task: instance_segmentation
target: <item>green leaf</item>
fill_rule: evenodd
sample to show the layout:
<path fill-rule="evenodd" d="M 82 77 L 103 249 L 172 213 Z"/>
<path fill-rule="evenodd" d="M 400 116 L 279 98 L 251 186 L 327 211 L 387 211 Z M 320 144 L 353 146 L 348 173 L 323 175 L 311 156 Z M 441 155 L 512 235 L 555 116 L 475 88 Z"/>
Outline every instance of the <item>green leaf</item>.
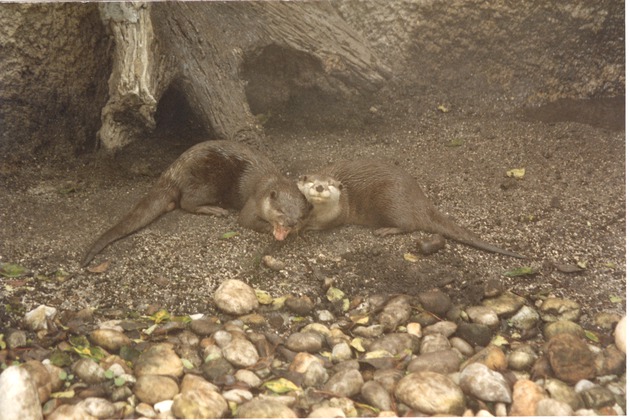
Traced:
<path fill-rule="evenodd" d="M 121 377 L 116 377 L 114 380 L 114 382 L 115 386 L 120 387 L 122 387 L 126 382 L 125 378 Z"/>
<path fill-rule="evenodd" d="M 263 305 L 267 305 L 272 304 L 274 300 L 272 296 L 267 292 L 262 290 L 256 289 L 255 292 L 258 302 Z"/>
<path fill-rule="evenodd" d="M 5 350 L 7 346 L 5 341 L 4 340 L 4 334 L 0 334 L 0 350 Z"/>
<path fill-rule="evenodd" d="M 530 275 L 534 274 L 537 272 L 532 267 L 526 266 L 522 266 L 524 267 L 519 267 L 509 271 L 505 272 L 504 275 L 508 277 L 516 277 Z"/>
<path fill-rule="evenodd" d="M 525 174 L 525 168 L 515 168 L 517 169 L 512 169 L 507 171 L 506 174 L 508 177 L 512 177 L 516 179 L 520 179 L 524 178 Z"/>
<path fill-rule="evenodd" d="M 273 392 L 277 394 L 282 394 L 294 391 L 300 390 L 300 388 L 292 382 L 284 378 L 277 378 L 279 379 L 269 381 L 264 383 L 263 386 Z"/>
<path fill-rule="evenodd" d="M 460 138 L 454 138 L 445 146 L 450 147 L 459 147 L 463 145 L 464 143 L 464 141 Z"/>
<path fill-rule="evenodd" d="M 509 343 L 502 335 L 498 335 L 496 336 L 495 336 L 491 343 L 498 347 L 500 347 L 504 345 L 508 345 Z"/>
<path fill-rule="evenodd" d="M 0 276 L 11 278 L 15 278 L 20 277 L 27 274 L 28 270 L 18 264 L 6 263 L 4 264 L 0 264 Z"/>
<path fill-rule="evenodd" d="M 51 354 L 49 358 L 52 364 L 58 367 L 61 367 L 68 366 L 73 363 L 72 362 L 72 357 L 67 353 L 60 350 L 54 350 Z"/>
<path fill-rule="evenodd" d="M 194 367 L 194 366 L 190 360 L 183 358 L 181 358 L 182 363 L 184 367 L 185 368 L 190 370 L 195 368 Z"/>
<path fill-rule="evenodd" d="M 60 370 L 58 376 L 61 381 L 66 381 L 68 378 L 68 373 L 64 370 Z"/>
<path fill-rule="evenodd" d="M 599 343 L 600 340 L 599 339 L 597 335 L 591 331 L 587 330 L 585 330 L 585 335 L 587 338 L 588 339 L 594 342 Z"/>
<path fill-rule="evenodd" d="M 114 372 L 108 369 L 104 373 L 105 378 L 109 379 L 113 379 L 114 377 Z"/>
<path fill-rule="evenodd" d="M 620 303 L 624 301 L 623 297 L 612 295 L 609 298 L 611 303 Z"/>
<path fill-rule="evenodd" d="M 147 317 L 147 318 L 152 320 L 155 324 L 159 324 L 165 321 L 171 320 L 171 316 L 169 312 L 163 309 L 162 309 Z"/>
<path fill-rule="evenodd" d="M 234 231 L 230 231 L 221 235 L 220 238 L 225 240 L 230 239 L 240 234 L 239 233 L 239 232 Z"/>
<path fill-rule="evenodd" d="M 328 289 L 326 294 L 327 298 L 330 302 L 336 302 L 344 298 L 345 296 L 344 292 L 337 288 L 332 287 Z"/>
<path fill-rule="evenodd" d="M 68 398 L 66 399 L 73 398 L 75 395 L 75 391 L 73 390 L 66 390 L 68 391 L 58 392 L 57 392 L 50 394 L 50 397 L 54 399 L 57 398 Z"/>
<path fill-rule="evenodd" d="M 87 338 L 86 337 L 81 335 L 82 336 L 76 336 L 70 337 L 69 342 L 73 347 L 78 347 L 85 348 L 90 346 L 90 344 Z"/>

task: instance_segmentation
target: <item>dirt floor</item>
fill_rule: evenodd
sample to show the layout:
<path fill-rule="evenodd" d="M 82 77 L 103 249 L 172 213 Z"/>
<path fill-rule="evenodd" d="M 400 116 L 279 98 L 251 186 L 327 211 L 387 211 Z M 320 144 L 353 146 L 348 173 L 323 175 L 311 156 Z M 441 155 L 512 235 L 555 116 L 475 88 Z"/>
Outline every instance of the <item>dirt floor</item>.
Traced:
<path fill-rule="evenodd" d="M 552 295 L 576 300 L 583 305 L 587 326 L 595 313 L 605 310 L 625 312 L 625 206 L 625 143 L 623 99 L 575 101 L 536 110 L 511 109 L 507 102 L 481 106 L 469 97 L 445 97 L 417 86 L 392 85 L 353 106 L 338 100 L 304 96 L 295 99 L 283 113 L 272 113 L 265 125 L 267 150 L 271 158 L 293 178 L 338 159 L 377 157 L 397 163 L 412 174 L 440 209 L 490 242 L 532 258 L 524 261 L 484 252 L 450 241 L 437 255 L 419 256 L 415 241 L 424 236 L 423 232 L 380 238 L 366 228 L 350 226 L 327 232 L 310 232 L 278 244 L 270 236 L 239 228 L 235 212 L 226 218 L 171 212 L 141 231 L 109 246 L 95 259 L 93 266 L 109 260 L 106 272 L 92 273 L 78 266 L 88 245 L 127 211 L 145 193 L 168 164 L 191 145 L 206 138 L 163 120 L 153 137 L 132 145 L 112 159 L 95 154 L 62 160 L 54 156 L 36 156 L 30 161 L 0 161 L 0 264 L 14 263 L 29 270 L 18 278 L 1 278 L 0 325 L 14 324 L 24 312 L 42 304 L 64 309 L 98 308 L 98 313 L 111 318 L 160 306 L 176 314 L 215 313 L 210 299 L 220 281 L 235 277 L 277 296 L 289 293 L 306 294 L 324 308 L 324 279 L 329 278 L 349 296 L 406 293 L 412 295 L 438 287 L 458 303 L 469 304 L 480 300 L 486 283 L 495 281 L 535 302 L 539 296 Z M 260 258 L 268 253 L 287 265 L 280 273 L 261 266 Z M 529 265 L 538 271 L 533 276 L 507 277 L 506 271 Z M 524 179 L 507 178 L 506 170 L 525 168 Z M 416 263 L 404 259 L 407 252 L 420 257 Z M 222 240 L 223 233 L 237 231 L 239 235 Z M 579 265 L 585 269 L 566 273 Z"/>

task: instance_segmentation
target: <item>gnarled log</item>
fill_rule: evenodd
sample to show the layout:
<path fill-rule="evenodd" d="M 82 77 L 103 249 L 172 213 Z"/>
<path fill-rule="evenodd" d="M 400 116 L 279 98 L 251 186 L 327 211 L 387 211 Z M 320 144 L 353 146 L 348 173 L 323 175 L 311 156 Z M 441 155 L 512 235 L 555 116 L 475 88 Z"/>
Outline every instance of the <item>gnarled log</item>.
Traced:
<path fill-rule="evenodd" d="M 310 57 L 310 75 L 301 75 L 302 81 L 327 90 L 336 90 L 343 95 L 376 90 L 389 75 L 389 71 L 326 2 L 201 2 L 125 3 L 104 3 L 100 5 L 101 15 L 115 41 L 114 64 L 109 83 L 110 98 L 102 111 L 102 126 L 98 134 L 101 144 L 108 150 L 118 149 L 132 141 L 140 134 L 155 129 L 154 115 L 159 101 L 166 90 L 174 87 L 182 93 L 204 128 L 220 137 L 256 142 L 262 133 L 250 111 L 245 91 L 246 82 L 242 76 L 242 63 L 271 49 L 292 51 Z"/>

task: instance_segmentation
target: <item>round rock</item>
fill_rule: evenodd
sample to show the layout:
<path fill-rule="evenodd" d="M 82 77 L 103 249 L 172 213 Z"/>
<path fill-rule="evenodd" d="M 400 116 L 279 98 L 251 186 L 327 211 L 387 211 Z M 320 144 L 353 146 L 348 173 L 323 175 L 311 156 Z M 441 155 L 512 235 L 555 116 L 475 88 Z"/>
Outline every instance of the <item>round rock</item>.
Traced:
<path fill-rule="evenodd" d="M 156 375 L 144 375 L 139 377 L 138 376 L 134 389 L 134 393 L 140 401 L 152 405 L 161 401 L 172 399 L 179 391 L 179 385 L 171 378 L 166 376 Z"/>
<path fill-rule="evenodd" d="M 324 386 L 324 390 L 341 397 L 351 397 L 360 393 L 364 383 L 362 375 L 358 370 L 351 369 L 349 370 L 343 370 L 332 376 Z"/>
<path fill-rule="evenodd" d="M 235 279 L 229 279 L 222 283 L 215 292 L 213 297 L 216 305 L 222 312 L 234 315 L 244 315 L 258 308 L 259 304 L 254 289 L 242 281 Z"/>
<path fill-rule="evenodd" d="M 228 405 L 223 396 L 216 392 L 211 390 L 193 389 L 177 395 L 174 397 L 171 409 L 176 418 L 203 419 L 223 418 L 228 414 Z"/>
<path fill-rule="evenodd" d="M 615 340 L 615 344 L 619 350 L 621 350 L 625 355 L 626 351 L 626 316 L 623 317 L 618 323 L 615 329 L 615 334 L 614 332 Z"/>
<path fill-rule="evenodd" d="M 426 371 L 430 371 L 443 374 L 453 373 L 459 371 L 460 361 L 460 356 L 456 351 L 448 349 L 450 350 L 444 350 L 421 354 L 413 359 L 412 359 L 407 368 L 408 372 Z"/>
<path fill-rule="evenodd" d="M 509 385 L 501 374 L 490 369 L 486 365 L 479 363 L 472 363 L 461 371 L 459 384 L 464 392 L 475 397 L 488 402 L 495 402 L 512 403 L 511 390 Z"/>
<path fill-rule="evenodd" d="M 401 402 L 414 409 L 426 414 L 444 414 L 456 416 L 460 416 L 465 410 L 465 398 L 461 389 L 448 377 L 438 373 L 432 372 L 415 372 L 406 376 L 399 381 L 395 389 L 396 398 Z"/>
<path fill-rule="evenodd" d="M 222 352 L 225 359 L 233 365 L 237 367 L 248 367 L 252 366 L 258 362 L 259 356 L 255 346 L 248 340 L 239 337 L 233 339 L 222 348 Z"/>
<path fill-rule="evenodd" d="M 557 378 L 570 383 L 575 383 L 582 379 L 588 379 L 594 377 L 596 372 L 594 355 L 584 341 L 572 334 L 564 333 L 553 337 L 549 342 L 547 348 L 548 358 L 551 366 Z"/>
<path fill-rule="evenodd" d="M 240 418 L 297 418 L 298 416 L 294 411 L 284 404 L 270 399 L 255 399 L 240 406 L 238 409 L 235 417 Z"/>
<path fill-rule="evenodd" d="M 473 323 L 478 324 L 484 325 L 492 329 L 496 328 L 500 322 L 499 318 L 496 313 L 492 308 L 485 306 L 472 306 L 465 310 L 468 315 Z"/>
<path fill-rule="evenodd" d="M 173 349 L 171 344 L 165 343 L 160 343 L 150 347 L 140 354 L 134 366 L 134 372 L 137 377 L 150 374 L 155 375 L 171 376 L 177 378 L 183 375 L 183 365 L 180 358 Z"/>

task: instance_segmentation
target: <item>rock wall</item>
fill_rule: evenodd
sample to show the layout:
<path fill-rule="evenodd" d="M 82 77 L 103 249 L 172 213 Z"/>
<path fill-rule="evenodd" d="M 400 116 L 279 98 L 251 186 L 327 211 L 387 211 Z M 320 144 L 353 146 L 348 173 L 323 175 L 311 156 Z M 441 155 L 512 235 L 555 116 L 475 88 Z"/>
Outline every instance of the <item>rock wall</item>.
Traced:
<path fill-rule="evenodd" d="M 624 2 L 620 0 L 505 1 L 463 0 L 444 1 L 434 0 L 400 1 L 376 0 L 362 1 L 342 0 L 336 3 L 339 11 L 347 21 L 366 37 L 405 83 L 427 86 L 448 95 L 506 101 L 517 106 L 539 104 L 563 97 L 578 98 L 620 96 L 625 94 L 625 64 L 624 45 L 625 41 Z"/>
<path fill-rule="evenodd" d="M 98 13 L 97 5 L 92 3 L 0 4 L 0 158 L 9 155 L 18 160 L 24 161 L 44 148 L 48 156 L 67 156 L 68 151 L 78 152 L 95 144 L 97 131 L 100 124 L 100 111 L 106 100 L 108 75 L 111 71 L 107 52 L 110 46 Z"/>

